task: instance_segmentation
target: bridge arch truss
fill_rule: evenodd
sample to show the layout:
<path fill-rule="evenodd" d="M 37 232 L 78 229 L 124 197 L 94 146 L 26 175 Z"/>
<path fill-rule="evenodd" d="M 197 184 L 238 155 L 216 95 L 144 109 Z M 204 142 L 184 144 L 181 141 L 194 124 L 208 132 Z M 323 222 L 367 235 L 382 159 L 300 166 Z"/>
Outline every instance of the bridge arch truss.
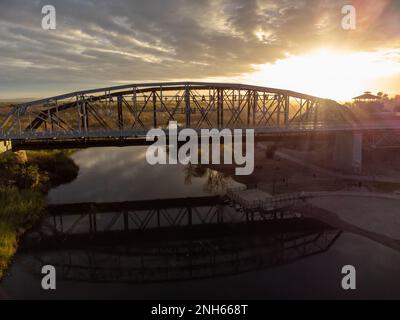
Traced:
<path fill-rule="evenodd" d="M 259 130 L 276 129 L 289 126 L 304 127 L 312 129 L 319 125 L 321 121 L 318 117 L 318 108 L 325 100 L 312 96 L 287 90 L 238 84 L 190 82 L 171 82 L 167 83 L 151 83 L 127 85 L 74 92 L 45 99 L 33 101 L 15 106 L 5 118 L 0 121 L 0 139 L 71 139 L 111 137 L 125 138 L 123 137 L 143 136 L 150 128 L 166 128 L 170 121 L 177 121 L 179 128 L 253 128 Z"/>

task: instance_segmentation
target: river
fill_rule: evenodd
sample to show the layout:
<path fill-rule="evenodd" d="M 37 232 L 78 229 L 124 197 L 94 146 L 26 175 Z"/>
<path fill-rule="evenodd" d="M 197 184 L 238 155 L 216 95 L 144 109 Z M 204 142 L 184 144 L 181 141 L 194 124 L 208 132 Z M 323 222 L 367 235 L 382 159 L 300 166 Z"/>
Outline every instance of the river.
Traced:
<path fill-rule="evenodd" d="M 197 166 L 168 165 L 150 166 L 145 162 L 145 147 L 126 147 L 122 148 L 93 148 L 78 151 L 71 156 L 80 168 L 79 175 L 74 181 L 51 190 L 47 200 L 53 211 L 39 225 L 26 235 L 7 275 L 0 286 L 0 295 L 7 298 L 32 299 L 127 299 L 200 299 L 337 298 L 400 298 L 400 252 L 358 235 L 345 232 L 312 219 L 275 219 L 249 224 L 239 221 L 243 214 L 227 203 L 214 203 L 212 195 L 224 194 L 226 188 L 241 185 L 225 174 Z M 57 289 L 46 291 L 41 288 L 41 267 L 45 264 L 55 265 L 57 272 Z M 341 286 L 343 265 L 355 265 L 357 272 L 357 290 L 343 290 Z M 223 216 L 239 220 L 234 224 L 220 223 Z M 172 204 L 165 199 L 175 199 Z"/>

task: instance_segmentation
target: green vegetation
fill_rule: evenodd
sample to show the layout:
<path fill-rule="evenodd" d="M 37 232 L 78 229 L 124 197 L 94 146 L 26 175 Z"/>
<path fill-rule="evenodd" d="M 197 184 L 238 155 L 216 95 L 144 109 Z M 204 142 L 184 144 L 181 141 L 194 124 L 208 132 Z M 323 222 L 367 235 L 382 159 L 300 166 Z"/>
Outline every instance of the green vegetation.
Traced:
<path fill-rule="evenodd" d="M 41 176 L 46 178 L 46 182 L 43 186 L 46 192 L 48 189 L 64 183 L 69 182 L 76 178 L 77 173 L 79 169 L 76 165 L 68 156 L 69 155 L 76 151 L 74 150 L 48 150 L 46 151 L 31 151 L 27 152 L 28 163 L 29 162 L 31 166 L 37 167 L 39 172 L 41 172 Z"/>
<path fill-rule="evenodd" d="M 70 182 L 77 176 L 78 168 L 75 164 L 68 156 L 71 151 L 62 151 L 56 150 L 54 151 L 6 152 L 0 155 L 0 280 L 4 275 L 5 271 L 17 249 L 18 241 L 19 237 L 27 230 L 33 226 L 36 221 L 41 217 L 45 204 L 44 198 L 49 189 L 62 183 Z"/>
<path fill-rule="evenodd" d="M 0 262 L 0 280 L 12 257 L 16 253 L 17 247 L 18 237 L 31 227 L 40 216 L 40 214 L 43 208 L 43 198 L 41 193 L 30 190 L 19 190 L 15 187 L 0 187 Z"/>

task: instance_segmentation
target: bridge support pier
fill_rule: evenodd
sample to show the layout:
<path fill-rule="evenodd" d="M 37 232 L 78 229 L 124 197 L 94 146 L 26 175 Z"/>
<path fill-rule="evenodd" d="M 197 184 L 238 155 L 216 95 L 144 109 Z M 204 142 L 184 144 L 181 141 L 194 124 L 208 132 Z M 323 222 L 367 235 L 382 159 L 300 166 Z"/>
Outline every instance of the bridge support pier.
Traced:
<path fill-rule="evenodd" d="M 334 144 L 333 153 L 333 166 L 337 169 L 344 172 L 356 174 L 361 173 L 362 167 L 362 133 L 340 133 L 336 135 Z"/>
<path fill-rule="evenodd" d="M 12 144 L 10 140 L 0 140 L 0 154 L 10 150 L 12 149 Z"/>

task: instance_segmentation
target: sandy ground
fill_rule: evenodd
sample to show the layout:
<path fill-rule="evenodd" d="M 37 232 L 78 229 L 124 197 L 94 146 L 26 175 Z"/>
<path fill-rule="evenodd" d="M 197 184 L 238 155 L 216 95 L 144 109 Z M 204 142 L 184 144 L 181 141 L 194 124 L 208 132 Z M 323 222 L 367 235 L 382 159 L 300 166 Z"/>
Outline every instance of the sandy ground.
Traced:
<path fill-rule="evenodd" d="M 346 197 L 335 196 L 331 197 L 324 197 L 311 199 L 307 201 L 315 206 L 329 211 L 335 214 L 343 221 L 354 226 L 365 230 L 371 232 L 389 237 L 395 240 L 400 240 L 400 200 L 384 199 L 368 197 Z"/>

